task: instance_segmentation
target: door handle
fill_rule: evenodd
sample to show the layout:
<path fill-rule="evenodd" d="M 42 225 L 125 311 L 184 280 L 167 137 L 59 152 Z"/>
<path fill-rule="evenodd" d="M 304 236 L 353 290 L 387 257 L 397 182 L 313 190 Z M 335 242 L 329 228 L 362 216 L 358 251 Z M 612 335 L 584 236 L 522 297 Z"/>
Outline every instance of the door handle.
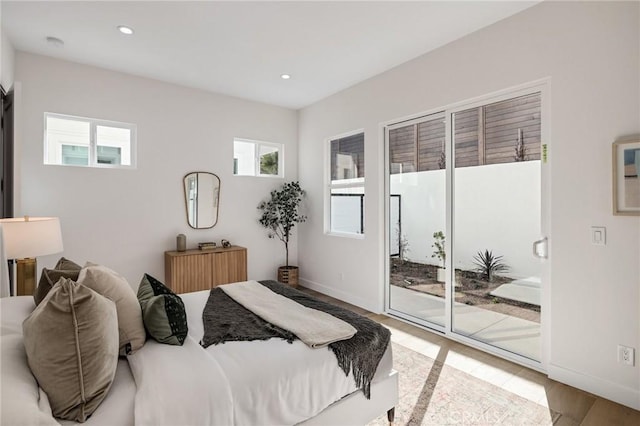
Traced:
<path fill-rule="evenodd" d="M 548 258 L 547 247 L 548 240 L 547 237 L 545 237 L 539 240 L 538 240 L 533 243 L 533 254 L 534 256 L 539 258 L 544 259 Z"/>

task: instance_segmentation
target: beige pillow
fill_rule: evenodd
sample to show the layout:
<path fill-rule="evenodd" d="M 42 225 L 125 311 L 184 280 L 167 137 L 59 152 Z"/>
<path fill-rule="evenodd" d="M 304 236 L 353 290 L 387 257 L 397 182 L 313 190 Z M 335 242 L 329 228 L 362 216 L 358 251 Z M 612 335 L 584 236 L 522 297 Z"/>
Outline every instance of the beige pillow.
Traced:
<path fill-rule="evenodd" d="M 23 323 L 24 344 L 29 365 L 40 386 L 47 394 L 54 416 L 62 419 L 83 422 L 93 413 L 107 395 L 115 375 L 118 359 L 118 337 L 116 308 L 114 302 L 84 286 L 62 277 L 44 302 L 39 305 Z"/>
<path fill-rule="evenodd" d="M 53 270 L 45 268 L 43 268 L 39 283 L 34 293 L 34 299 L 36 306 L 40 304 L 57 281 L 62 277 L 68 278 L 77 281 L 81 267 L 74 262 L 62 257 L 61 257 L 55 266 Z"/>
<path fill-rule="evenodd" d="M 132 354 L 144 345 L 146 338 L 146 333 L 143 322 L 141 308 L 136 295 L 124 277 L 104 266 L 88 263 L 82 269 L 78 278 L 78 283 L 82 284 L 115 302 L 117 311 L 119 336 L 120 355 Z"/>

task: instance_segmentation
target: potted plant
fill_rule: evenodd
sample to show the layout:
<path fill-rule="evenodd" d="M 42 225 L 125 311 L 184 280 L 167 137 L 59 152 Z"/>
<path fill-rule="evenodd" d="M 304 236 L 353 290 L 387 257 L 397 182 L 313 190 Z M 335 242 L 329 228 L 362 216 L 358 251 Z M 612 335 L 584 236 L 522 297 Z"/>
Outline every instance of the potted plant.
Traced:
<path fill-rule="evenodd" d="M 432 245 L 435 249 L 431 257 L 433 258 L 437 258 L 441 261 L 441 266 L 438 266 L 437 272 L 437 276 L 436 280 L 439 282 L 445 282 L 445 263 L 446 259 L 445 246 L 445 236 L 442 231 L 438 231 L 433 233 L 433 237 L 435 241 Z"/>
<path fill-rule="evenodd" d="M 262 212 L 258 222 L 267 229 L 269 238 L 277 238 L 284 243 L 285 249 L 285 266 L 278 267 L 278 281 L 297 287 L 298 283 L 298 266 L 289 266 L 289 242 L 293 229 L 297 223 L 304 222 L 307 218 L 299 213 L 299 208 L 304 192 L 297 181 L 296 182 L 284 183 L 280 189 L 272 190 L 269 199 L 260 203 L 257 208 Z"/>

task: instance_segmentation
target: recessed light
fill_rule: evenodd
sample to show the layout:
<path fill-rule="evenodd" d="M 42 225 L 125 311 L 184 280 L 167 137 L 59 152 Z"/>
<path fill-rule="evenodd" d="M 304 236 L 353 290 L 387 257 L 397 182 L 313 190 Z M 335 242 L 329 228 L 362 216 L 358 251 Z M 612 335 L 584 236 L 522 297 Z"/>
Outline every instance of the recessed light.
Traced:
<path fill-rule="evenodd" d="M 64 45 L 64 41 L 56 37 L 48 36 L 46 39 L 47 43 L 53 46 L 58 48 L 63 46 Z"/>
<path fill-rule="evenodd" d="M 132 28 L 125 26 L 122 25 L 117 27 L 120 32 L 126 35 L 131 35 L 135 32 L 134 31 Z"/>
<path fill-rule="evenodd" d="M 281 77 L 282 79 L 287 80 L 291 78 L 292 77 L 288 74 L 282 74 Z"/>

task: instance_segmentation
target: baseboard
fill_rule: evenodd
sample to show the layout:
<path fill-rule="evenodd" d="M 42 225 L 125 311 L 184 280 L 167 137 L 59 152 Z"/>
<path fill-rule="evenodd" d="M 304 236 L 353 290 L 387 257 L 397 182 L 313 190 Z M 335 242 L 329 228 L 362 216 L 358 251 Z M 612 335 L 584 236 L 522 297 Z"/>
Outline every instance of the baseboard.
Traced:
<path fill-rule="evenodd" d="M 369 301 L 354 296 L 348 293 L 344 292 L 325 286 L 321 284 L 301 277 L 299 280 L 301 286 L 316 291 L 351 304 L 374 313 L 381 313 L 379 307 L 371 305 Z"/>
<path fill-rule="evenodd" d="M 640 390 L 629 388 L 603 379 L 590 376 L 549 363 L 548 370 L 548 374 L 549 378 L 586 391 L 604 398 L 640 411 Z"/>

